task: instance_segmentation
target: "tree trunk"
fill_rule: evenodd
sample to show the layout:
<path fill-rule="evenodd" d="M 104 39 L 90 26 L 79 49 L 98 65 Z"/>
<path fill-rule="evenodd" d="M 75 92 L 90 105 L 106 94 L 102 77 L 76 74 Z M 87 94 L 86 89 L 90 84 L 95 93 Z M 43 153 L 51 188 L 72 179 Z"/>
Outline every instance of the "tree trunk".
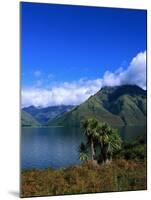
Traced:
<path fill-rule="evenodd" d="M 106 149 L 102 148 L 101 153 L 102 151 L 101 155 L 102 153 L 103 163 L 104 164 L 108 163 L 108 159 Z"/>
<path fill-rule="evenodd" d="M 110 161 L 112 161 L 112 153 L 110 153 L 109 160 Z"/>
<path fill-rule="evenodd" d="M 92 138 L 91 140 L 91 159 L 93 162 L 95 153 L 94 150 L 94 144 Z"/>

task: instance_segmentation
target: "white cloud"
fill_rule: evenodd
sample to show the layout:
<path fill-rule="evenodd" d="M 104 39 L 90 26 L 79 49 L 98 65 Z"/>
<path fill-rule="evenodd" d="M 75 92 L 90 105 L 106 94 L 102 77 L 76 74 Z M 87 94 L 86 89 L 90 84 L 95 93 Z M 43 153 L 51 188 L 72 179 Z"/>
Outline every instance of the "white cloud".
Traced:
<path fill-rule="evenodd" d="M 23 107 L 25 107 L 31 105 L 44 107 L 48 106 L 59 105 L 76 105 L 84 101 L 91 95 L 97 92 L 101 85 L 101 79 L 96 79 L 98 80 L 91 80 L 83 81 L 85 80 L 80 80 L 76 82 L 68 83 L 69 82 L 64 82 L 64 83 L 54 87 L 52 89 L 32 88 L 28 89 L 24 89 L 22 92 L 22 103 Z"/>
<path fill-rule="evenodd" d="M 127 70 L 121 73 L 120 75 L 121 80 L 121 84 L 125 84 L 127 83 L 131 84 L 135 84 L 145 89 L 146 87 L 146 70 L 147 72 L 146 65 L 146 51 L 144 52 L 140 52 L 142 53 L 137 54 L 137 56 L 133 58 Z"/>
<path fill-rule="evenodd" d="M 139 86 L 145 89 L 146 87 L 146 51 L 144 52 L 138 53 L 132 60 L 130 63 L 130 64 L 126 70 L 124 70 L 121 68 L 120 68 L 114 72 L 115 73 L 109 71 L 105 72 L 105 73 L 103 77 L 103 85 L 112 86 L 117 85 L 130 84 L 134 84 Z"/>
<path fill-rule="evenodd" d="M 128 67 L 126 70 L 121 69 L 123 68 L 119 68 L 114 72 L 106 71 L 103 77 L 104 78 L 100 78 L 93 80 L 83 79 L 77 80 L 79 81 L 67 82 L 61 83 L 49 89 L 39 88 L 37 86 L 32 88 L 24 89 L 23 88 L 22 95 L 22 106 L 25 107 L 31 105 L 39 106 L 43 107 L 63 104 L 66 105 L 75 105 L 79 104 L 83 102 L 90 96 L 96 93 L 101 87 L 106 86 L 112 86 L 126 84 L 135 84 L 145 89 L 146 87 L 146 51 L 138 54 L 133 58 Z"/>

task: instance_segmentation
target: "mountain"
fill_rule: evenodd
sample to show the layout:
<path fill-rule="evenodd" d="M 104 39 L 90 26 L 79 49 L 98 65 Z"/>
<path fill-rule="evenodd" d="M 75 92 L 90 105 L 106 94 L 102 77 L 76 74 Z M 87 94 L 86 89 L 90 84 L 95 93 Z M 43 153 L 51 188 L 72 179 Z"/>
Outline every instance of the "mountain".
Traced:
<path fill-rule="evenodd" d="M 122 85 L 124 86 L 106 87 L 105 87 L 100 90 L 94 95 L 90 97 L 86 101 L 60 117 L 57 117 L 48 124 L 48 125 L 52 125 L 75 126 L 79 126 L 81 121 L 81 120 L 92 117 L 96 117 L 99 121 L 106 122 L 113 126 L 136 125 L 146 125 L 147 105 L 147 92 L 141 88 L 135 85 Z"/>
<path fill-rule="evenodd" d="M 28 113 L 37 120 L 40 124 L 44 125 L 49 122 L 57 116 L 60 116 L 66 112 L 70 111 L 74 106 L 70 105 L 62 105 L 58 106 L 52 106 L 44 108 L 37 107 L 33 106 L 30 106 L 22 109 Z"/>
<path fill-rule="evenodd" d="M 41 125 L 30 115 L 30 114 L 23 110 L 21 112 L 21 126 L 24 127 L 33 127 Z"/>

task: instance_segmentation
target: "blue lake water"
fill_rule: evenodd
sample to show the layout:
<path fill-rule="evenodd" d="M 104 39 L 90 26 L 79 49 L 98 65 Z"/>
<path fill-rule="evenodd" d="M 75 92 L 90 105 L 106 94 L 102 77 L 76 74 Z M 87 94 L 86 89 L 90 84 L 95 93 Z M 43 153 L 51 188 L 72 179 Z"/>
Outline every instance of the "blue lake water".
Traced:
<path fill-rule="evenodd" d="M 74 165 L 80 163 L 78 150 L 79 146 L 82 141 L 86 141 L 84 136 L 78 128 L 69 129 L 69 128 L 58 127 L 56 128 L 22 128 L 21 137 L 21 169 L 40 168 L 49 168 L 47 167 L 55 168 L 66 167 Z M 146 127 L 138 127 L 134 126 L 136 127 L 122 127 L 118 128 L 120 133 L 123 140 L 131 140 L 141 134 L 146 133 Z"/>

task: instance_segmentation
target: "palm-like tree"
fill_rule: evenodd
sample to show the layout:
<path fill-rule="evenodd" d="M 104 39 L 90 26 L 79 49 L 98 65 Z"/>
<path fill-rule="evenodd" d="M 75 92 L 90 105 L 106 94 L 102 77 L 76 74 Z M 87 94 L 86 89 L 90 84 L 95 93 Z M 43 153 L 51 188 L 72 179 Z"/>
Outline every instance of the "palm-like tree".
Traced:
<path fill-rule="evenodd" d="M 91 160 L 94 160 L 95 152 L 94 146 L 94 142 L 97 136 L 97 132 L 96 132 L 98 125 L 98 121 L 96 119 L 90 118 L 92 119 L 87 119 L 83 121 L 82 122 L 82 127 L 87 138 L 87 143 L 88 147 L 90 144 L 91 156 Z"/>
<path fill-rule="evenodd" d="M 106 123 L 99 123 L 96 119 L 92 118 L 91 118 L 83 121 L 82 122 L 83 133 L 86 135 L 87 141 L 86 145 L 83 143 L 81 144 L 80 149 L 80 160 L 84 161 L 88 159 L 88 153 L 87 149 L 90 148 L 91 156 L 91 160 L 94 161 L 96 148 L 98 145 L 100 148 L 100 153 L 101 157 L 100 157 L 102 162 L 105 163 L 109 160 L 113 159 L 112 158 L 113 153 L 117 152 L 116 151 L 121 149 L 121 144 L 122 142 L 120 137 L 118 133 L 115 129 L 113 129 Z"/>
<path fill-rule="evenodd" d="M 112 128 L 111 133 L 109 137 L 109 140 L 108 151 L 111 155 L 115 152 L 121 149 L 122 141 L 120 136 L 117 130 L 113 129 Z"/>
<path fill-rule="evenodd" d="M 100 146 L 101 152 L 101 156 L 103 163 L 105 163 L 109 160 L 107 159 L 112 159 L 112 155 L 113 153 L 121 148 L 121 144 L 122 142 L 120 137 L 117 131 L 111 128 L 108 124 L 104 123 L 100 125 L 99 125 L 97 129 L 97 139 Z"/>

